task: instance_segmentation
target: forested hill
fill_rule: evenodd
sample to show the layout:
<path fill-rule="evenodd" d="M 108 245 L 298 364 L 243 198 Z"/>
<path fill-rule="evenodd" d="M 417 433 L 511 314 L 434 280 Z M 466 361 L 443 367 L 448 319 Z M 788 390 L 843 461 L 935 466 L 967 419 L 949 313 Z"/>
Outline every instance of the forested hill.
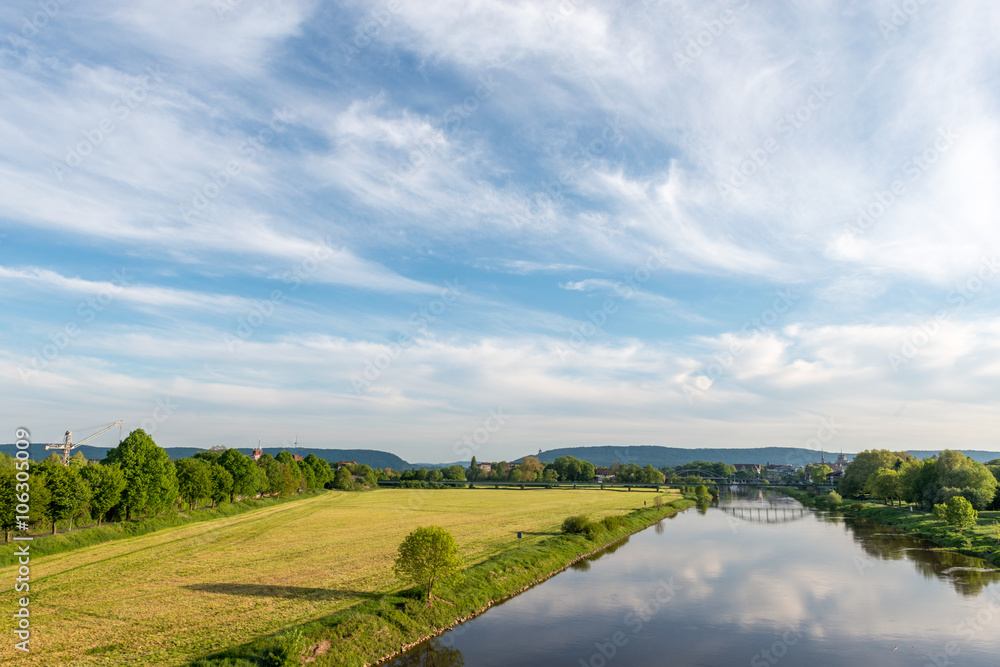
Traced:
<path fill-rule="evenodd" d="M 321 449 L 264 447 L 262 451 L 274 456 L 284 449 L 304 457 L 313 454 L 327 461 L 352 461 L 376 468 L 388 467 L 397 470 L 409 469 L 411 464 L 391 453 L 377 450 L 357 449 Z M 86 444 L 73 450 L 74 453 L 80 450 L 87 459 L 101 460 L 106 457 L 109 447 L 93 447 Z M 172 460 L 190 457 L 203 449 L 185 447 L 168 447 L 164 449 Z M 44 451 L 44 443 L 30 445 L 29 452 L 32 459 L 38 461 L 42 460 L 54 453 L 61 453 L 60 450 Z M 16 452 L 14 444 L 0 446 L 0 451 L 12 455 Z M 252 453 L 253 448 L 235 448 L 249 457 Z"/>

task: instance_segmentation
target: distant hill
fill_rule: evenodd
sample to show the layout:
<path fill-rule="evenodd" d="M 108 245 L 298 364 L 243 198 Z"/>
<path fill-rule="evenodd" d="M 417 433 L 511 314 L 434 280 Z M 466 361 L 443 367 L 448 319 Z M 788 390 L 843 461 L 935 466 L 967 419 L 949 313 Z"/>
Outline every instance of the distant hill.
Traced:
<path fill-rule="evenodd" d="M 264 452 L 274 456 L 284 449 L 304 457 L 313 454 L 327 461 L 353 461 L 368 465 L 374 468 L 383 468 L 387 467 L 397 470 L 410 469 L 410 464 L 396 455 L 384 451 L 361 449 L 327 449 L 285 448 L 275 447 L 273 448 L 262 448 Z M 190 457 L 203 449 L 187 447 L 167 447 L 166 451 L 172 460 Z M 105 458 L 109 447 L 92 447 L 88 445 L 83 445 L 73 451 L 82 451 L 87 458 L 99 460 Z M 49 451 L 44 450 L 44 443 L 30 445 L 29 450 L 32 460 L 40 461 L 55 453 L 59 453 L 59 450 Z M 12 455 L 17 451 L 14 444 L 0 445 L 0 451 Z M 252 453 L 253 448 L 235 448 L 249 457 Z"/>
<path fill-rule="evenodd" d="M 994 451 L 972 450 L 958 450 L 970 458 L 981 463 L 986 463 L 995 459 L 1000 459 L 1000 452 Z M 906 450 L 911 454 L 920 459 L 924 459 L 934 455 L 940 453 L 940 450 Z"/>
<path fill-rule="evenodd" d="M 801 464 L 820 460 L 820 452 L 811 449 L 782 447 L 738 448 L 681 448 L 657 446 L 593 446 L 564 448 L 543 451 L 538 457 L 543 462 L 550 462 L 560 456 L 573 456 L 600 466 L 609 466 L 616 462 L 626 463 L 633 462 L 643 465 L 650 463 L 655 467 L 676 466 L 698 460 L 710 462 L 762 464 Z M 959 450 L 974 460 L 984 463 L 1000 457 L 1000 452 L 976 450 Z M 941 450 L 910 450 L 909 453 L 921 459 L 937 454 Z M 840 452 L 826 451 L 827 461 L 835 460 Z M 847 459 L 853 459 L 854 453 L 846 453 Z"/>
<path fill-rule="evenodd" d="M 639 446 L 600 446 L 563 448 L 543 451 L 537 456 L 543 462 L 550 462 L 560 456 L 571 456 L 588 461 L 599 466 L 609 466 L 616 462 L 627 463 L 650 464 L 658 468 L 668 466 L 672 467 L 694 461 L 720 462 L 730 464 L 740 463 L 757 464 L 794 464 L 798 465 L 819 460 L 821 452 L 803 448 L 773 447 L 751 448 L 683 448 L 643 445 Z M 838 453 L 826 452 L 827 460 L 835 460 Z"/>

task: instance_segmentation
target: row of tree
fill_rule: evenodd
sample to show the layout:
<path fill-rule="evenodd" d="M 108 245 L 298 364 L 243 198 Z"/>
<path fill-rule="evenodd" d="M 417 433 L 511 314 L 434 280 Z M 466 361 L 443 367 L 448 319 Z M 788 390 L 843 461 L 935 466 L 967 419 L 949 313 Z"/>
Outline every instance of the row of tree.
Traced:
<path fill-rule="evenodd" d="M 273 457 L 267 454 L 255 461 L 234 449 L 217 448 L 175 461 L 142 430 L 133 432 L 101 462 L 90 462 L 78 452 L 65 467 L 55 454 L 42 462 L 16 461 L 5 455 L 0 456 L 0 525 L 8 540 L 26 506 L 29 510 L 27 523 L 34 529 L 50 522 L 54 534 L 58 522 L 68 521 L 71 530 L 74 521 L 82 518 L 94 520 L 100 525 L 105 519 L 116 521 L 159 514 L 186 505 L 193 509 L 202 504 L 217 504 L 268 495 L 286 495 L 325 487 L 351 490 L 376 486 L 377 474 L 367 465 L 346 465 L 337 467 L 312 454 L 299 461 L 286 450 Z"/>
<path fill-rule="evenodd" d="M 866 450 L 856 456 L 846 468 L 838 487 L 842 495 L 855 497 L 865 494 L 891 502 L 910 502 L 918 504 L 928 512 L 936 505 L 947 503 L 951 497 L 962 496 L 975 510 L 1000 509 L 1000 458 L 983 465 L 958 451 L 945 450 L 935 457 L 919 460 L 906 452 L 893 452 L 886 450 Z"/>

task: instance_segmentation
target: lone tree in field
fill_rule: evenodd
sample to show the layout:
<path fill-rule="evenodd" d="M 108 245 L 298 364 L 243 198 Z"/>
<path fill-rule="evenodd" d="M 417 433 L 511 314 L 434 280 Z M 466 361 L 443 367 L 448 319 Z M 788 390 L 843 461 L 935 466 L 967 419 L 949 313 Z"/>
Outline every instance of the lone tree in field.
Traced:
<path fill-rule="evenodd" d="M 435 582 L 452 576 L 458 572 L 462 564 L 457 545 L 452 535 L 442 527 L 436 526 L 418 527 L 409 534 L 400 545 L 395 563 L 395 571 L 401 576 L 411 580 L 418 585 L 426 585 L 428 607 L 432 604 L 432 590 Z"/>

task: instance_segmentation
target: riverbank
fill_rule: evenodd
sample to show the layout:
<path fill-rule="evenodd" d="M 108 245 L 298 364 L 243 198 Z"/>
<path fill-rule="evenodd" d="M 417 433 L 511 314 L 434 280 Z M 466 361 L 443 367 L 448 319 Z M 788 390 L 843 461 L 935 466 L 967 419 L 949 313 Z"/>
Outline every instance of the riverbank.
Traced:
<path fill-rule="evenodd" d="M 968 528 L 961 532 L 936 519 L 930 514 L 908 505 L 893 506 L 846 500 L 834 507 L 829 507 L 824 495 L 782 488 L 776 489 L 810 507 L 835 510 L 850 516 L 865 518 L 903 531 L 913 536 L 928 540 L 940 546 L 941 550 L 959 553 L 981 559 L 1000 569 L 1000 537 L 993 523 L 1000 521 L 1000 511 L 985 511 L 979 512 L 976 526 Z"/>
<path fill-rule="evenodd" d="M 245 667 L 263 664 L 298 664 L 301 658 L 314 665 L 350 665 L 356 667 L 383 664 L 423 641 L 431 638 L 546 580 L 577 562 L 626 539 L 631 535 L 694 505 L 692 499 L 680 498 L 658 507 L 654 505 L 637 509 L 623 516 L 620 527 L 602 532 L 591 539 L 580 535 L 556 534 L 537 543 L 512 548 L 466 569 L 461 579 L 435 591 L 436 602 L 427 608 L 419 590 L 413 589 L 372 596 L 364 602 L 285 632 L 229 649 L 192 663 L 192 667 Z"/>

